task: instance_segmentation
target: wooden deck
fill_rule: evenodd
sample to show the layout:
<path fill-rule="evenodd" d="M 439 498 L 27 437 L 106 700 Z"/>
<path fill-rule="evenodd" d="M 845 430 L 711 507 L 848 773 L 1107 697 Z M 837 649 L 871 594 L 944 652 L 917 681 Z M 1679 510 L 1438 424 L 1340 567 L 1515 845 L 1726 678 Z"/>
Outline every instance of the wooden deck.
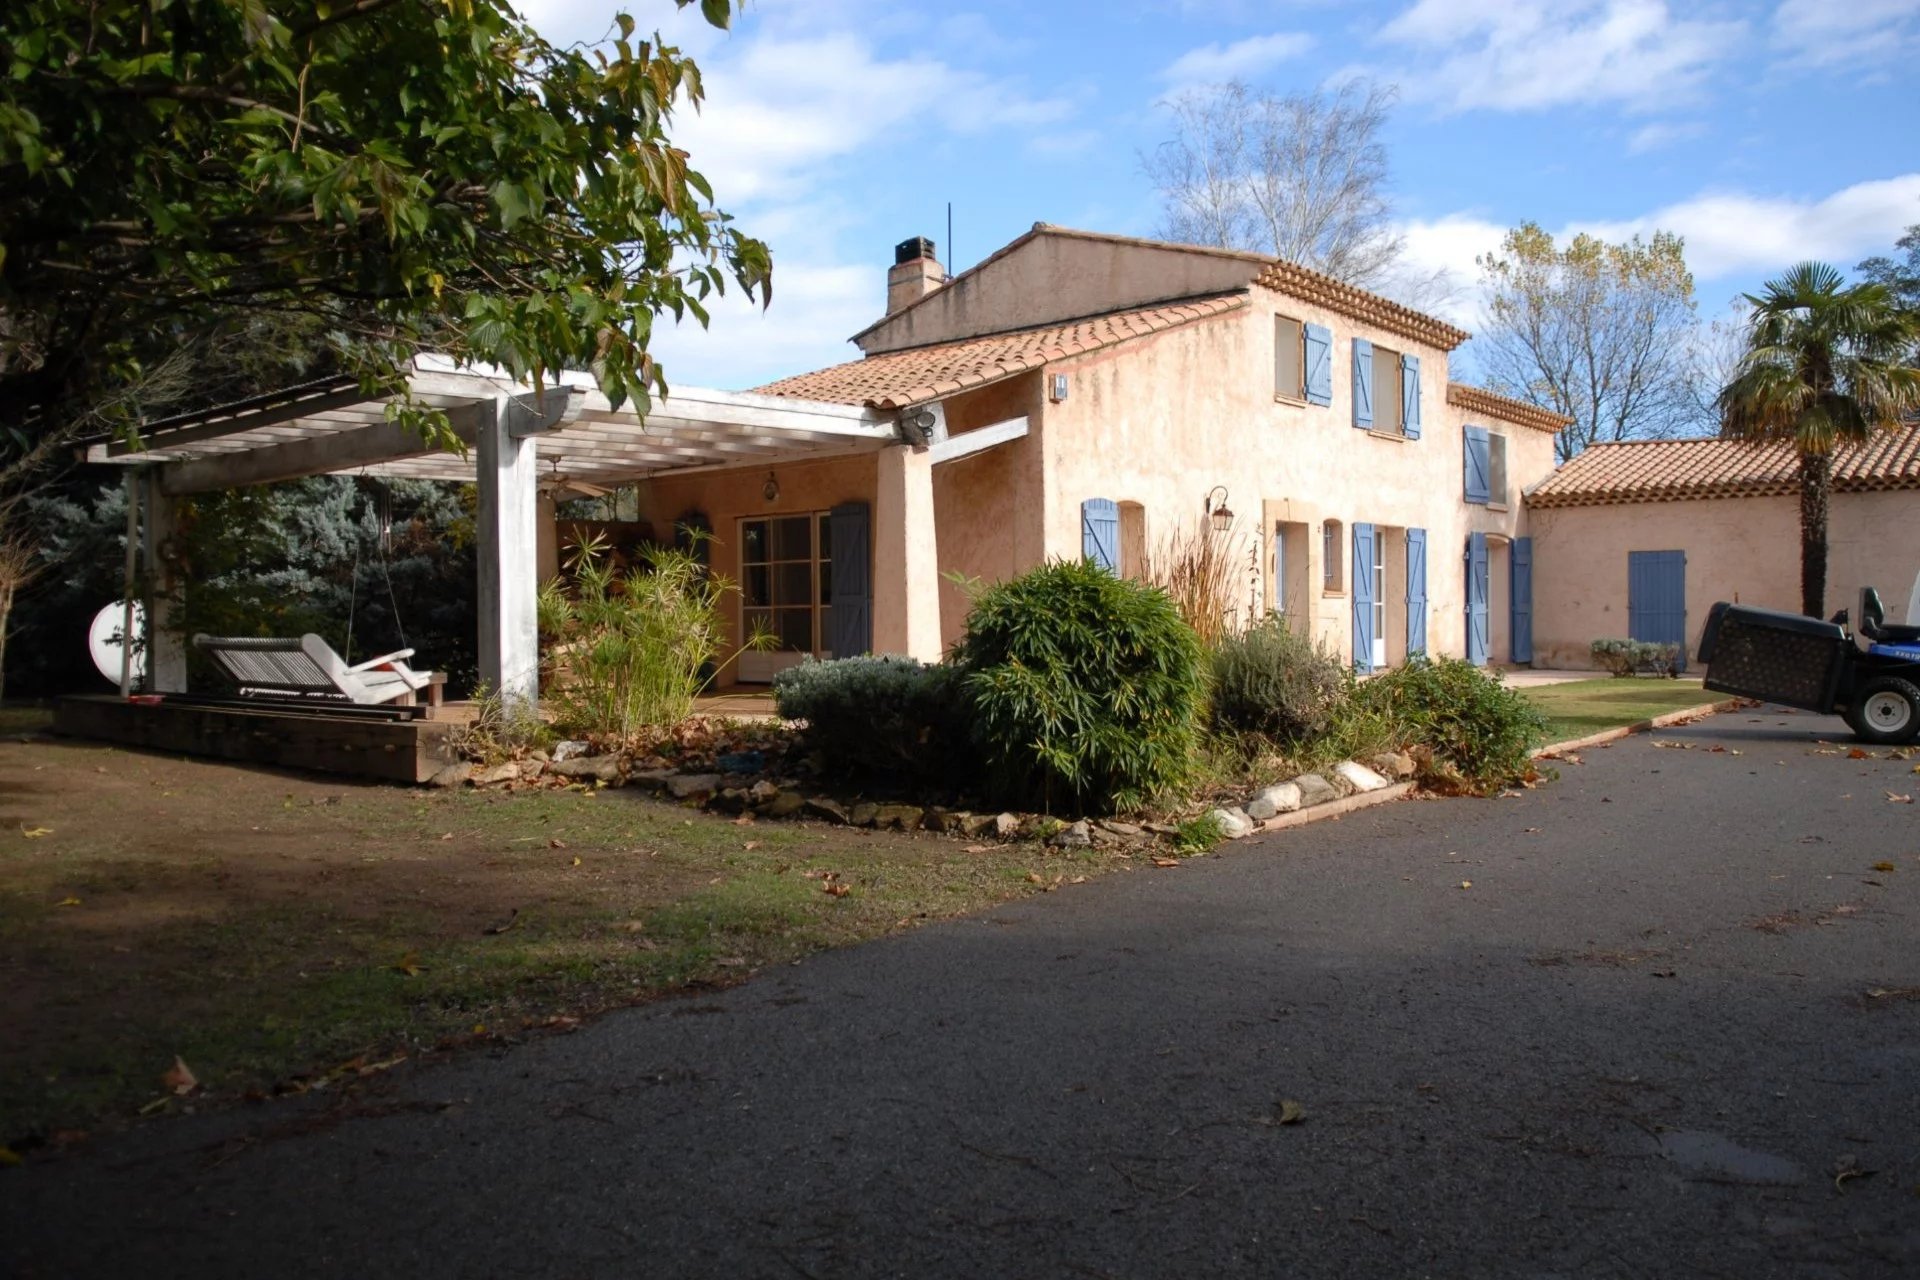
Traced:
<path fill-rule="evenodd" d="M 63 698 L 55 710 L 54 732 L 152 750 L 411 784 L 423 783 L 455 758 L 447 742 L 460 714 L 433 720 L 384 721 L 233 706 L 128 703 L 116 695 L 82 695 Z"/>

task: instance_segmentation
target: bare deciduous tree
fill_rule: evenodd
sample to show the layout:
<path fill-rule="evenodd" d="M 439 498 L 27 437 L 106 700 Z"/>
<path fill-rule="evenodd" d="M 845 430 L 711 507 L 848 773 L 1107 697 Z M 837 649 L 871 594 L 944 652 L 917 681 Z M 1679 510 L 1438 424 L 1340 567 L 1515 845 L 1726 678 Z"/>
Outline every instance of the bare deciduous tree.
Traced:
<path fill-rule="evenodd" d="M 1381 287 L 1391 282 L 1403 242 L 1393 229 L 1387 192 L 1388 156 L 1380 135 L 1395 97 L 1392 87 L 1355 81 L 1336 90 L 1279 96 L 1235 82 L 1183 91 L 1163 103 L 1174 119 L 1175 134 L 1141 159 L 1163 200 L 1162 236 L 1175 241 L 1268 253 L 1363 287 Z"/>
<path fill-rule="evenodd" d="M 1663 232 L 1615 245 L 1582 233 L 1562 249 L 1538 224 L 1526 223 L 1508 234 L 1499 251 L 1478 258 L 1485 289 L 1485 321 L 1476 340 L 1480 362 L 1493 388 L 1573 418 L 1573 425 L 1557 437 L 1556 450 L 1563 462 L 1595 442 L 1671 437 L 1700 422 L 1693 285 L 1680 238 Z"/>

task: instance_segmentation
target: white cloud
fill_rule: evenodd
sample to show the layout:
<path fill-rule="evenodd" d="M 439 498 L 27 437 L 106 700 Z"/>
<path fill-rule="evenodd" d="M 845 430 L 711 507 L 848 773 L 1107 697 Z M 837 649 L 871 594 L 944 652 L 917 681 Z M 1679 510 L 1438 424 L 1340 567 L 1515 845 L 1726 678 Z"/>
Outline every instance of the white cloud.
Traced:
<path fill-rule="evenodd" d="M 1804 259 L 1826 260 L 1848 271 L 1859 259 L 1891 246 L 1906 227 L 1920 220 L 1920 172 L 1856 184 L 1819 199 L 1761 196 L 1739 192 L 1705 193 L 1634 218 L 1600 222 L 1576 222 L 1553 230 L 1560 243 L 1582 231 L 1614 242 L 1663 230 L 1683 236 L 1688 264 L 1699 281 L 1770 275 Z M 1472 330 L 1479 321 L 1477 256 L 1496 250 L 1510 227 L 1473 213 L 1456 213 L 1432 220 L 1413 220 L 1396 227 L 1404 239 L 1402 271 L 1412 278 L 1438 276 L 1456 290 L 1450 302 L 1437 308 L 1439 315 Z"/>
<path fill-rule="evenodd" d="M 1757 196 L 1743 193 L 1707 193 L 1634 219 L 1574 224 L 1569 231 L 1585 231 L 1613 240 L 1658 229 L 1677 233 L 1685 239 L 1687 261 L 1698 278 L 1772 272 L 1807 259 L 1827 260 L 1847 270 L 1860 258 L 1891 245 L 1906 226 L 1920 220 L 1920 172 L 1858 183 L 1820 199 Z"/>
<path fill-rule="evenodd" d="M 1702 136 L 1706 133 L 1705 124 L 1698 122 L 1655 122 L 1642 127 L 1631 136 L 1627 145 L 1628 155 L 1638 155 L 1659 150 L 1685 140 Z"/>
<path fill-rule="evenodd" d="M 1807 67 L 1829 67 L 1890 60 L 1910 56 L 1920 39 L 1920 0 L 1783 0 L 1773 16 L 1771 42 L 1784 63 Z"/>
<path fill-rule="evenodd" d="M 1400 69 L 1397 77 L 1409 99 L 1434 101 L 1451 110 L 1487 109 L 1521 111 L 1571 105 L 1609 105 L 1647 111 L 1697 97 L 1713 65 L 1735 54 L 1747 33 L 1745 22 L 1677 18 L 1665 0 L 1510 0 L 1494 5 L 1481 0 L 1419 0 L 1381 30 L 1382 40 L 1414 49 L 1420 64 Z"/>
<path fill-rule="evenodd" d="M 1300 56 L 1313 47 L 1314 37 L 1303 33 L 1283 32 L 1249 37 L 1227 45 L 1213 43 L 1189 50 L 1162 70 L 1160 78 L 1174 86 L 1217 84 L 1258 75 L 1283 62 Z"/>

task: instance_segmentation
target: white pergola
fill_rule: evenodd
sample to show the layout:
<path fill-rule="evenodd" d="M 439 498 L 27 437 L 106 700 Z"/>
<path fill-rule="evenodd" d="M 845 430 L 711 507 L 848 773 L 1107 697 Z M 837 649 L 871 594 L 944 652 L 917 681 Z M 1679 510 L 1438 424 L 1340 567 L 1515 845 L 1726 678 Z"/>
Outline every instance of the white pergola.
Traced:
<path fill-rule="evenodd" d="M 682 387 L 654 403 L 643 419 L 630 405 L 616 409 L 588 377 L 569 375 L 542 392 L 498 374 L 455 368 L 423 357 L 409 377 L 409 398 L 444 412 L 465 453 L 430 447 L 417 432 L 388 419 L 390 397 L 369 397 L 352 384 L 318 383 L 149 425 L 136 443 L 108 439 L 89 444 L 87 460 L 136 468 L 148 571 L 149 682 L 157 692 L 185 691 L 184 640 L 169 623 L 171 586 L 157 547 L 173 533 L 175 500 L 192 494 L 324 474 L 347 474 L 476 483 L 478 488 L 480 678 L 503 695 L 537 698 L 538 493 L 541 482 L 613 484 L 651 477 L 862 453 L 879 454 L 882 474 L 924 471 L 943 436 L 938 412 L 886 413 L 848 405 Z"/>

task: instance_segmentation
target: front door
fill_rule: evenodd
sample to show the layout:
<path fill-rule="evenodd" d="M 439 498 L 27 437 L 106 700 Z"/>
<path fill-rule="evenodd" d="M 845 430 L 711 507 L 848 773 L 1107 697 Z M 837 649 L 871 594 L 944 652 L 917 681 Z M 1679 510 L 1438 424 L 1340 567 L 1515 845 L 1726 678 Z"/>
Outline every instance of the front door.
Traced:
<path fill-rule="evenodd" d="M 1687 635 L 1686 578 L 1686 556 L 1684 551 L 1635 551 L 1629 553 L 1629 640 L 1678 645 L 1680 670 L 1685 670 Z"/>

